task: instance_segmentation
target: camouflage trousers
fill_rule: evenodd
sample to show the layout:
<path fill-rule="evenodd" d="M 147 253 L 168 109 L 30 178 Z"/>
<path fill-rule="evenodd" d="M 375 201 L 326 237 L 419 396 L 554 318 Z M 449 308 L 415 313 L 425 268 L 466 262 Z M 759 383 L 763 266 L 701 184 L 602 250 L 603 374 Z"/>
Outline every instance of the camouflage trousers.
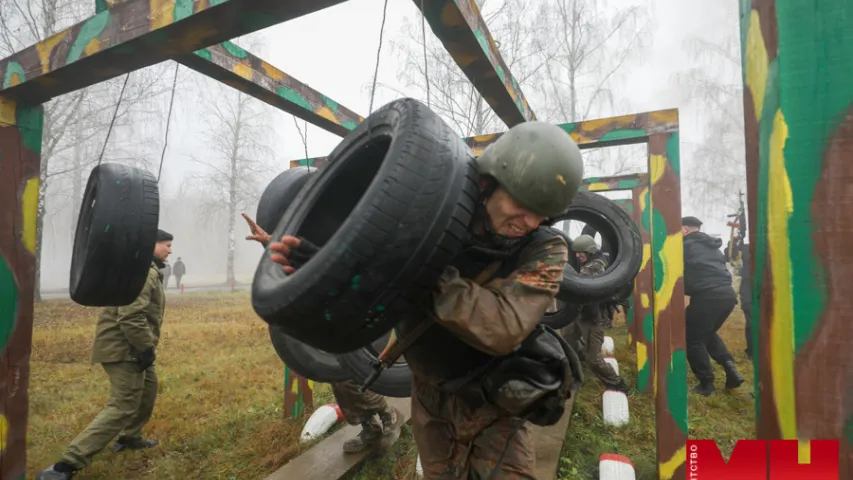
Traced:
<path fill-rule="evenodd" d="M 563 329 L 562 335 L 569 345 L 578 352 L 581 359 L 606 388 L 610 388 L 619 384 L 621 380 L 610 364 L 603 360 L 601 353 L 605 330 L 603 326 L 579 319 Z"/>
<path fill-rule="evenodd" d="M 367 391 L 361 394 L 358 390 L 360 385 L 353 381 L 346 381 L 331 384 L 333 393 L 337 403 L 347 422 L 352 425 L 358 425 L 370 422 L 376 422 L 375 416 L 390 409 L 384 397 L 373 392 Z"/>
<path fill-rule="evenodd" d="M 492 478 L 506 480 L 535 480 L 535 460 L 531 433 L 527 422 L 522 419 L 504 416 L 493 406 L 484 400 L 482 393 L 470 391 L 449 394 L 413 377 L 412 402 L 412 423 L 413 435 L 417 445 L 426 480 L 483 480 Z"/>
<path fill-rule="evenodd" d="M 140 371 L 140 366 L 135 362 L 115 362 L 102 365 L 109 377 L 111 389 L 109 399 L 105 407 L 88 426 L 85 430 L 72 441 L 61 460 L 81 469 L 89 464 L 94 456 L 103 449 L 117 436 L 131 438 L 140 438 L 142 429 L 152 415 L 158 390 L 158 379 L 153 365 L 144 371 Z"/>

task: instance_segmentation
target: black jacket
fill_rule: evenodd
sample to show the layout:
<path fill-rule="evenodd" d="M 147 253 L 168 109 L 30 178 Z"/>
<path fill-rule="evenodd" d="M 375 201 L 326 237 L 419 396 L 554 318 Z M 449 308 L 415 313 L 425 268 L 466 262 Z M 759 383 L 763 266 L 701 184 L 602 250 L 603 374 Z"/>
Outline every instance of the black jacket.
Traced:
<path fill-rule="evenodd" d="M 732 284 L 732 277 L 726 267 L 726 257 L 719 249 L 722 244 L 722 240 L 718 238 L 713 238 L 702 232 L 694 232 L 684 237 L 684 281 L 685 295 L 693 297 L 734 297 L 735 293 Z"/>

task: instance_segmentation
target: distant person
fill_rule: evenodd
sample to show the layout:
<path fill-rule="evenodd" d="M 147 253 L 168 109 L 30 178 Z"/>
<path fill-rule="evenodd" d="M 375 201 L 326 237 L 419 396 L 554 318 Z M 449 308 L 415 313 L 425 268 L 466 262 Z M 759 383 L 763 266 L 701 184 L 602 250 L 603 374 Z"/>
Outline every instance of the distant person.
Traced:
<path fill-rule="evenodd" d="M 165 266 L 165 267 L 160 270 L 163 275 L 163 287 L 164 289 L 168 288 L 169 278 L 172 272 L 172 268 L 170 264 L 168 262 L 164 262 Z"/>
<path fill-rule="evenodd" d="M 333 394 L 338 405 L 347 422 L 351 425 L 360 425 L 362 428 L 358 434 L 343 443 L 342 448 L 345 453 L 357 453 L 369 450 L 386 450 L 396 442 L 400 435 L 400 429 L 403 422 L 403 416 L 398 410 L 388 405 L 385 397 L 370 391 L 359 392 L 360 386 L 357 382 L 351 380 L 342 382 L 336 382 L 331 384 Z M 254 222 L 246 213 L 242 214 L 250 228 L 251 234 L 247 236 L 245 240 L 255 240 L 266 247 L 270 240 L 270 235 Z"/>
<path fill-rule="evenodd" d="M 720 249 L 723 241 L 719 238 L 714 238 L 700 231 L 702 223 L 697 217 L 688 216 L 682 219 L 682 225 L 684 252 L 684 285 L 685 295 L 690 296 L 690 303 L 686 309 L 686 327 L 687 359 L 693 372 L 700 382 L 691 392 L 706 396 L 715 393 L 714 375 L 709 356 L 722 366 L 726 373 L 726 389 L 738 388 L 745 381 L 737 369 L 732 356 L 717 332 L 725 322 L 738 302 L 732 284 L 732 278 L 726 266 L 726 257 Z"/>
<path fill-rule="evenodd" d="M 186 274 L 186 268 L 184 263 L 182 262 L 181 257 L 178 257 L 176 262 L 171 272 L 176 276 L 176 288 L 180 288 L 182 284 L 181 281 L 182 277 Z"/>
<path fill-rule="evenodd" d="M 172 235 L 159 229 L 153 259 L 145 284 L 136 300 L 128 306 L 105 308 L 100 315 L 97 325 L 93 348 L 92 363 L 101 363 L 109 378 L 111 391 L 108 403 L 83 432 L 74 439 L 63 454 L 61 460 L 38 474 L 37 480 L 68 480 L 78 471 L 90 464 L 94 456 L 101 451 L 118 435 L 113 450 L 118 452 L 156 447 L 157 441 L 142 438 L 142 429 L 151 417 L 157 396 L 158 382 L 154 364 L 156 347 L 159 339 L 165 303 L 161 269 L 165 266 L 164 262 L 171 253 Z"/>

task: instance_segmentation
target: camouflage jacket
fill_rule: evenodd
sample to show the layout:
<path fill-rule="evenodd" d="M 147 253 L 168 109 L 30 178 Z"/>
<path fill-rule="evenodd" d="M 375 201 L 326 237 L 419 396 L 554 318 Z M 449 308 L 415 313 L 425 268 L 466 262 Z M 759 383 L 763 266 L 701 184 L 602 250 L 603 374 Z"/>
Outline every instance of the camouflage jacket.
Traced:
<path fill-rule="evenodd" d="M 159 339 L 165 304 L 165 296 L 162 282 L 163 276 L 156 265 L 152 263 L 146 282 L 139 295 L 134 302 L 126 306 L 105 308 L 101 313 L 97 324 L 92 357 L 92 363 L 104 363 L 124 361 L 137 361 L 139 352 L 155 347 Z"/>
<path fill-rule="evenodd" d="M 509 269 L 503 268 L 490 280 L 479 286 L 473 279 L 484 269 L 488 262 L 478 264 L 463 256 L 444 271 L 430 305 L 418 310 L 402 322 L 399 329 L 401 335 L 431 314 L 436 323 L 408 348 L 405 355 L 407 362 L 415 375 L 433 384 L 462 377 L 498 356 L 509 354 L 530 335 L 556 296 L 568 257 L 568 248 L 564 239 L 539 228 L 514 259 L 508 261 Z"/>
<path fill-rule="evenodd" d="M 585 323 L 605 327 L 609 326 L 611 320 L 602 309 L 600 304 L 590 304 L 583 307 L 580 313 L 579 320 Z M 603 274 L 607 268 L 607 262 L 603 257 L 599 256 L 582 265 L 580 269 L 580 274 L 586 276 L 595 276 Z"/>

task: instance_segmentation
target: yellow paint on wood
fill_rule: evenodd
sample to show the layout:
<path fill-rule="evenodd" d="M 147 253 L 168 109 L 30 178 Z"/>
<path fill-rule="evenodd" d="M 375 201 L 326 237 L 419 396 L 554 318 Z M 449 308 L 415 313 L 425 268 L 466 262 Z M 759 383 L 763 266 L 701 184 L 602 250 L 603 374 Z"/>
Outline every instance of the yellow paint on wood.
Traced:
<path fill-rule="evenodd" d="M 646 293 L 642 293 L 641 296 L 641 303 L 644 308 L 649 308 L 650 304 L 650 298 L 648 294 Z"/>
<path fill-rule="evenodd" d="M 68 32 L 67 30 L 56 34 L 35 45 L 41 64 L 43 74 L 47 74 L 50 70 L 50 55 L 55 46 L 64 39 Z"/>
<path fill-rule="evenodd" d="M 677 469 L 686 462 L 686 446 L 683 446 L 676 451 L 670 459 L 660 464 L 658 469 L 659 471 L 659 478 L 662 480 L 668 480 L 672 479 Z"/>
<path fill-rule="evenodd" d="M 647 196 L 648 198 L 649 188 L 650 187 L 644 187 L 640 194 L 639 199 L 640 208 L 640 212 L 642 212 L 646 211 L 647 206 L 646 201 Z"/>
<path fill-rule="evenodd" d="M 771 370 L 777 415 L 783 439 L 797 439 L 796 408 L 794 386 L 794 320 L 793 313 L 794 305 L 788 231 L 788 220 L 794 208 L 790 183 L 785 164 L 784 149 L 788 134 L 787 126 L 781 110 L 777 110 L 773 123 L 773 129 L 769 142 L 769 164 L 767 214 L 768 219 L 767 234 L 770 253 L 773 293 L 773 307 L 770 330 L 771 350 Z"/>
<path fill-rule="evenodd" d="M 667 236 L 662 250 L 660 253 L 661 260 L 663 267 L 663 281 L 659 290 L 655 291 L 655 303 L 654 307 L 656 316 L 661 312 L 666 310 L 670 304 L 676 282 L 683 274 L 683 235 L 680 229 L 677 233 Z"/>
<path fill-rule="evenodd" d="M 37 238 L 36 234 L 37 226 L 37 218 L 39 191 L 40 182 L 39 177 L 34 177 L 27 180 L 22 197 L 22 218 L 23 224 L 22 241 L 24 246 L 31 254 L 35 255 Z"/>
<path fill-rule="evenodd" d="M 89 56 L 100 51 L 101 47 L 101 43 L 99 39 L 93 38 L 87 45 L 84 50 L 86 56 Z"/>
<path fill-rule="evenodd" d="M 232 69 L 233 73 L 234 73 L 242 78 L 246 79 L 251 81 L 253 75 L 253 71 L 251 67 L 243 63 L 236 63 Z"/>
<path fill-rule="evenodd" d="M 750 19 L 745 48 L 747 59 L 745 69 L 745 83 L 751 92 L 755 111 L 756 119 L 760 121 L 766 91 L 768 71 L 769 67 L 769 58 L 762 34 L 759 15 L 756 10 L 752 10 L 750 14 Z"/>
<path fill-rule="evenodd" d="M 663 155 L 650 155 L 649 158 L 650 182 L 653 186 L 655 184 L 663 177 L 666 170 L 666 157 Z"/>
<path fill-rule="evenodd" d="M 593 182 L 595 183 L 590 183 L 587 188 L 588 190 L 592 192 L 597 191 L 604 191 L 609 190 L 609 186 L 607 183 L 601 182 Z"/>
<path fill-rule="evenodd" d="M 168 0 L 150 0 L 149 6 L 150 12 L 150 24 L 152 30 L 158 29 L 173 23 L 175 2 Z"/>
<path fill-rule="evenodd" d="M 0 127 L 7 126 L 12 126 L 16 125 L 16 103 L 12 100 L 2 97 L 0 97 Z"/>
<path fill-rule="evenodd" d="M 282 81 L 286 78 L 286 74 L 280 70 L 268 63 L 269 62 L 262 61 L 261 66 L 267 76 L 268 76 L 274 80 L 278 81 Z"/>
<path fill-rule="evenodd" d="M 3 414 L 0 414 L 0 452 L 6 449 L 7 442 L 8 426 L 8 422 L 6 418 Z"/>
<path fill-rule="evenodd" d="M 585 132 L 612 129 L 618 128 L 623 122 L 629 123 L 636 117 L 632 115 L 633 116 L 622 117 L 618 117 L 618 119 L 611 118 L 607 118 L 588 120 L 581 122 L 578 126 Z"/>
<path fill-rule="evenodd" d="M 642 257 L 642 261 L 640 271 L 644 270 L 647 266 L 651 256 L 651 247 L 650 243 L 644 243 L 643 246 Z"/>
<path fill-rule="evenodd" d="M 340 124 L 340 121 L 336 117 L 334 113 L 329 107 L 323 106 L 318 110 L 314 113 L 335 123 L 336 124 Z"/>
<path fill-rule="evenodd" d="M 798 464 L 807 464 L 811 463 L 810 446 L 810 440 L 799 440 L 798 445 Z"/>
<path fill-rule="evenodd" d="M 638 371 L 645 367 L 645 366 L 648 361 L 648 355 L 647 344 L 639 342 L 636 345 L 636 349 L 637 365 Z"/>
<path fill-rule="evenodd" d="M 678 123 L 678 110 L 666 110 L 664 111 L 660 111 L 650 112 L 648 116 L 650 120 L 654 121 L 656 123 Z"/>

